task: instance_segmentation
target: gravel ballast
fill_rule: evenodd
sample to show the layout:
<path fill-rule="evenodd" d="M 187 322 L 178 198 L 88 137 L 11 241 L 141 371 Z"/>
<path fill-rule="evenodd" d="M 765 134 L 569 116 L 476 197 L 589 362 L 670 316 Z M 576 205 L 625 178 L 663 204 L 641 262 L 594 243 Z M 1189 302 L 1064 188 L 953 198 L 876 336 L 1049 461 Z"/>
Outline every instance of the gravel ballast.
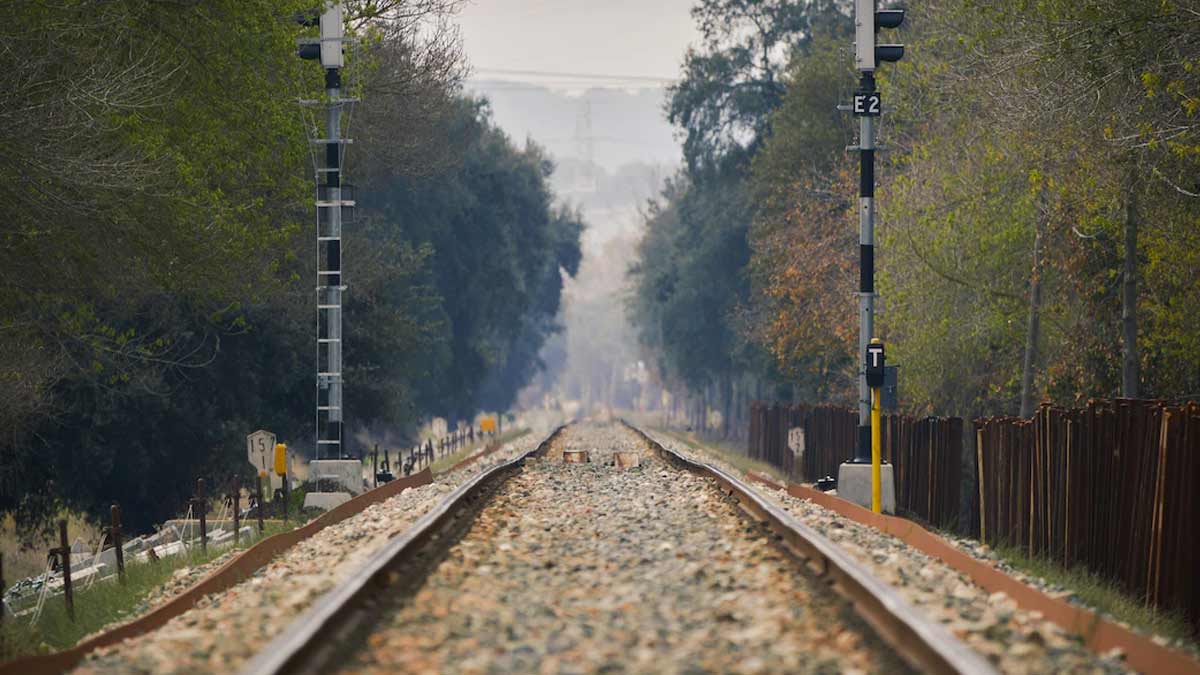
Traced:
<path fill-rule="evenodd" d="M 671 468 L 648 452 L 645 443 L 622 426 L 573 425 L 557 438 L 544 458 L 527 462 L 524 471 L 508 480 L 480 513 L 471 527 L 413 592 L 396 598 L 365 642 L 347 652 L 345 672 L 533 673 L 618 672 L 879 672 L 894 673 L 908 670 L 823 583 L 813 580 L 707 479 Z M 639 453 L 639 466 L 621 469 L 613 465 L 613 452 Z M 562 452 L 587 450 L 590 463 L 564 464 Z"/>
<path fill-rule="evenodd" d="M 761 484 L 750 483 L 755 491 L 782 507 L 838 545 L 882 580 L 900 591 L 907 600 L 934 620 L 939 621 L 1006 673 L 1047 673 L 1051 672 L 1114 673 L 1132 672 L 1119 654 L 1098 655 L 1090 651 L 1077 636 L 1068 633 L 1036 612 L 1021 609 L 1003 593 L 990 594 L 950 566 L 909 546 L 901 540 L 841 516 L 810 501 L 794 497 L 782 490 L 773 490 Z M 687 456 L 716 465 L 736 475 L 742 473 L 720 460 L 663 434 L 647 431 L 647 435 L 663 446 Z"/>
<path fill-rule="evenodd" d="M 533 447 L 547 435 L 534 432 L 510 442 L 499 451 L 459 471 L 436 477 L 432 484 L 406 490 L 346 520 L 326 528 L 285 552 L 245 581 L 225 591 L 205 597 L 196 606 L 155 631 L 93 653 L 73 672 L 80 673 L 211 673 L 235 671 L 322 594 L 347 578 L 387 542 L 405 529 L 467 479 L 487 467 L 510 458 Z"/>

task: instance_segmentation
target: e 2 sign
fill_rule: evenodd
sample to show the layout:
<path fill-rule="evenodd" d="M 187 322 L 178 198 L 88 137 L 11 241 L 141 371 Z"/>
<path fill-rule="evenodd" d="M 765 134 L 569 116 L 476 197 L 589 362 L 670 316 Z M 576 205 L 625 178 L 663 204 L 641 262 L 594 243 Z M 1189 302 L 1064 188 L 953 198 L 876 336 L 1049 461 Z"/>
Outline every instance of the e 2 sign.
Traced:
<path fill-rule="evenodd" d="M 856 116 L 880 116 L 882 106 L 880 93 L 876 92 L 867 93 L 861 92 L 855 92 L 853 100 L 853 114 Z"/>

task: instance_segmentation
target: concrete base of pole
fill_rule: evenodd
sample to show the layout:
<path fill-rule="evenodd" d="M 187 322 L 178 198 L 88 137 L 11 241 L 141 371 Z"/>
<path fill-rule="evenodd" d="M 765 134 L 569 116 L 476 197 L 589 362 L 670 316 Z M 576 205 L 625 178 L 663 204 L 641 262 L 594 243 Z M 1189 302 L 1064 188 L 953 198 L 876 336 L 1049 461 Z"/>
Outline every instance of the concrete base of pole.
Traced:
<path fill-rule="evenodd" d="M 328 511 L 350 500 L 351 494 L 344 492 L 310 492 L 305 495 L 304 508 L 316 507 Z"/>
<path fill-rule="evenodd" d="M 838 477 L 837 492 L 838 496 L 868 509 L 872 509 L 872 464 L 848 463 L 840 464 Z M 884 513 L 894 514 L 896 510 L 895 485 L 893 466 L 884 463 L 881 467 L 881 508 Z"/>
<path fill-rule="evenodd" d="M 309 463 L 309 480 L 315 482 L 318 490 L 346 491 L 354 495 L 360 494 L 365 490 L 364 483 L 364 465 L 358 460 L 314 460 Z"/>

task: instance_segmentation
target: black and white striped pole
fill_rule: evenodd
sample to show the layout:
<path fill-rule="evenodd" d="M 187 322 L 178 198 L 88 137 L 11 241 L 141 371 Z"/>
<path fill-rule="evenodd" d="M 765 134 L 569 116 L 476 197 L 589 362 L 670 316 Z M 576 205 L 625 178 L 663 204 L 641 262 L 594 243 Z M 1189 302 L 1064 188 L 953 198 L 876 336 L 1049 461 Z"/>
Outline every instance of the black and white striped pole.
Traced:
<path fill-rule="evenodd" d="M 882 113 L 882 100 L 875 83 L 875 70 L 878 63 L 898 61 L 903 55 L 903 45 L 876 45 L 876 34 L 880 28 L 896 28 L 903 22 L 904 10 L 875 10 L 875 0 L 855 0 L 855 65 L 860 74 L 860 87 L 855 93 L 851 109 L 859 121 L 860 135 L 857 149 L 860 159 L 859 209 L 860 243 L 859 309 L 860 325 L 858 384 L 859 394 L 859 421 L 853 459 L 839 470 L 839 494 L 869 507 L 871 498 L 869 475 L 861 470 L 870 467 L 872 455 L 871 391 L 867 381 L 868 348 L 874 338 L 875 292 L 875 180 L 876 120 Z M 866 489 L 859 500 L 860 474 L 867 478 Z"/>

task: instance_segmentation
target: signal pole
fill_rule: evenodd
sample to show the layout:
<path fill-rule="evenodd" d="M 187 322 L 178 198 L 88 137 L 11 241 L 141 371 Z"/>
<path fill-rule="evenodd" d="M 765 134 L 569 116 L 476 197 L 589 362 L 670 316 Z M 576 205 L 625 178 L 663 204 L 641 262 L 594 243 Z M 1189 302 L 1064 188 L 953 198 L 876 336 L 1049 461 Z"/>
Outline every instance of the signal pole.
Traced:
<path fill-rule="evenodd" d="M 326 3 L 315 20 L 311 16 L 300 18 L 303 25 L 319 25 L 320 38 L 298 40 L 300 59 L 319 60 L 324 72 L 326 98 L 322 101 L 301 101 L 302 105 L 325 106 L 325 136 L 311 139 L 314 145 L 324 147 L 323 162 L 315 159 L 317 228 L 316 246 L 317 344 L 316 459 L 312 465 L 319 487 L 325 478 L 341 484 L 333 493 L 309 493 L 305 504 L 328 508 L 343 500 L 341 489 L 357 494 L 361 489 L 360 467 L 357 460 L 349 460 L 344 448 L 343 345 L 343 298 L 347 288 L 342 277 L 343 210 L 356 205 L 342 180 L 342 160 L 344 147 L 353 141 L 342 136 L 342 109 L 356 99 L 343 97 L 341 71 L 344 65 L 343 45 L 348 41 L 344 35 L 342 2 L 336 0 Z"/>
<path fill-rule="evenodd" d="M 855 64 L 860 73 L 859 89 L 855 92 L 851 110 L 859 120 L 860 131 L 857 149 L 860 156 L 859 213 L 860 243 L 859 312 L 860 324 L 858 384 L 859 394 L 859 421 L 853 459 L 839 467 L 838 494 L 864 506 L 879 508 L 878 486 L 880 479 L 870 468 L 872 464 L 872 417 L 873 397 L 870 382 L 869 350 L 874 339 L 875 291 L 875 213 L 874 193 L 875 181 L 876 119 L 882 112 L 881 96 L 877 89 L 874 72 L 878 63 L 898 61 L 903 55 L 903 45 L 876 45 L 876 34 L 880 28 L 896 28 L 903 22 L 904 10 L 875 10 L 875 0 L 855 0 Z M 884 468 L 883 510 L 894 511 L 894 490 L 890 466 Z"/>
<path fill-rule="evenodd" d="M 318 215 L 317 269 L 318 291 L 318 327 L 324 322 L 327 337 L 318 337 L 318 367 L 317 450 L 319 459 L 342 459 L 343 405 L 342 353 L 342 304 L 344 287 L 341 276 L 342 197 L 341 190 L 341 86 L 340 67 L 327 67 L 325 73 L 326 95 L 329 101 L 327 111 L 327 134 L 324 140 L 325 152 L 324 189 L 318 188 L 317 202 L 318 214 L 324 209 L 326 216 L 323 229 Z M 323 351 L 325 356 L 323 364 L 320 359 Z"/>
<path fill-rule="evenodd" d="M 860 128 L 859 150 L 860 154 L 859 218 L 860 232 L 860 276 L 859 287 L 860 345 L 858 352 L 863 359 L 860 363 L 859 374 L 859 424 L 854 456 L 855 463 L 870 463 L 871 453 L 871 393 L 866 380 L 866 351 L 874 334 L 875 291 L 874 286 L 874 169 L 875 133 L 874 116 L 862 114 L 859 118 Z M 860 82 L 860 93 L 869 97 L 876 94 L 873 71 L 863 71 Z"/>
<path fill-rule="evenodd" d="M 355 202 L 344 199 L 341 176 L 342 148 L 351 141 L 341 137 L 341 114 L 343 105 L 354 100 L 341 98 L 341 70 L 344 65 L 343 45 L 344 33 L 341 3 L 335 1 L 326 6 L 315 21 L 310 16 L 301 20 L 306 25 L 320 25 L 320 38 L 300 40 L 299 57 L 319 61 L 325 72 L 326 101 L 301 101 L 309 105 L 324 105 L 326 109 L 326 132 L 324 137 L 312 139 L 312 143 L 324 147 L 324 166 L 315 166 L 317 187 L 317 355 L 316 455 L 318 460 L 341 460 L 344 454 L 342 445 L 344 412 L 343 402 L 342 325 L 343 292 L 341 244 L 343 208 L 353 206 Z"/>

